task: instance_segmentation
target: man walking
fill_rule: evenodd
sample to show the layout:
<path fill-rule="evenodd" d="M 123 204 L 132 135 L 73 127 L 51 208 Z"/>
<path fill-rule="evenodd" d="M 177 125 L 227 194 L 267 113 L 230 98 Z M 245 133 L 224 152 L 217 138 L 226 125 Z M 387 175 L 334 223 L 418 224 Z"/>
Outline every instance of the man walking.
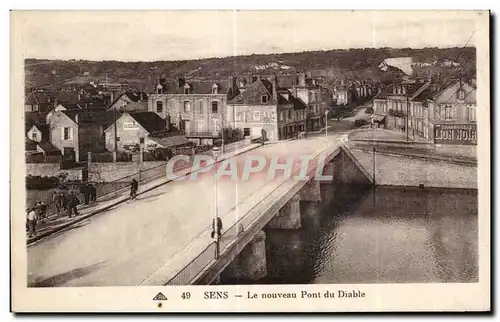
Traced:
<path fill-rule="evenodd" d="M 84 183 L 80 185 L 80 193 L 82 193 L 84 197 L 84 203 L 87 205 L 89 202 L 89 191 L 88 184 L 86 183 Z"/>
<path fill-rule="evenodd" d="M 90 202 L 96 202 L 96 187 L 91 184 L 88 184 L 89 196 Z"/>
<path fill-rule="evenodd" d="M 59 214 L 60 210 L 61 211 L 59 199 L 60 199 L 60 194 L 56 191 L 54 191 L 53 194 L 52 204 L 56 211 L 56 214 Z"/>
<path fill-rule="evenodd" d="M 214 219 L 212 225 L 212 229 L 213 229 L 211 233 L 211 238 L 214 238 L 215 234 L 215 229 L 217 229 L 217 233 L 217 234 L 220 239 L 222 228 L 223 228 L 222 221 L 220 217 L 217 217 L 217 220 Z M 217 225 L 217 228 L 216 227 Z"/>
<path fill-rule="evenodd" d="M 79 205 L 79 201 L 78 199 L 74 193 L 74 191 L 71 191 L 70 195 L 68 197 L 68 203 L 67 205 L 69 218 L 71 218 L 73 213 L 75 216 L 79 215 L 77 208 L 78 203 Z"/>
<path fill-rule="evenodd" d="M 37 215 L 36 212 L 35 208 L 30 208 L 32 209 L 28 209 L 28 213 L 27 218 L 28 225 L 29 237 L 31 237 L 36 234 Z"/>
<path fill-rule="evenodd" d="M 138 189 L 138 181 L 136 179 L 132 179 L 131 186 L 130 196 L 130 200 L 132 200 L 136 198 L 136 196 Z"/>

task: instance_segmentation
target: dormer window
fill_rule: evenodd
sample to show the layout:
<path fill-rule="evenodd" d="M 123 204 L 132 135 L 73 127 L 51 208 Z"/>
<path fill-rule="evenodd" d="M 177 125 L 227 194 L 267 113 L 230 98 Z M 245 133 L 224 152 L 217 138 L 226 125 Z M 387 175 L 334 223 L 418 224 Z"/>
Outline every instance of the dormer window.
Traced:
<path fill-rule="evenodd" d="M 267 104 L 268 102 L 268 96 L 266 95 L 262 95 L 261 98 L 261 103 L 263 104 Z"/>
<path fill-rule="evenodd" d="M 214 83 L 212 86 L 212 94 L 218 94 L 218 85 Z"/>
<path fill-rule="evenodd" d="M 461 89 L 457 92 L 457 96 L 459 100 L 464 100 L 465 98 L 465 91 Z"/>

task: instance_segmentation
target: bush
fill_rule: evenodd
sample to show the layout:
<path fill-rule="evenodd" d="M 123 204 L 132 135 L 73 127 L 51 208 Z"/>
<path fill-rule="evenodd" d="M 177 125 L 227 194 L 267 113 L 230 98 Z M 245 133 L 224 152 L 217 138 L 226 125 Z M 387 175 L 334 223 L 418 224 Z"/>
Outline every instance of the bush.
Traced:
<path fill-rule="evenodd" d="M 239 141 L 244 139 L 243 131 L 241 129 L 237 128 L 233 129 L 234 128 L 224 128 L 222 134 L 225 144 L 227 144 Z M 215 144 L 219 147 L 220 145 Z"/>
<path fill-rule="evenodd" d="M 26 189 L 48 190 L 54 188 L 58 187 L 58 186 L 60 182 L 60 178 L 52 176 L 48 177 L 36 176 L 27 175 L 29 176 L 26 176 Z"/>
<path fill-rule="evenodd" d="M 373 114 L 374 112 L 373 108 L 369 107 L 371 108 L 367 108 L 365 111 L 366 114 Z"/>

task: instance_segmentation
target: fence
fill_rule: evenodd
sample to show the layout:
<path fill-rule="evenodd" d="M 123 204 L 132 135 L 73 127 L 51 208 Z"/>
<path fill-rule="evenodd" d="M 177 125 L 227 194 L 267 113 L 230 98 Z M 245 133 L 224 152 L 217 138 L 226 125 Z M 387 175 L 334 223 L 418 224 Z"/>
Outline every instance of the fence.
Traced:
<path fill-rule="evenodd" d="M 216 242 L 211 242 L 202 252 L 168 282 L 167 285 L 186 285 L 196 277 L 211 261 L 215 259 Z"/>
<path fill-rule="evenodd" d="M 25 163 L 55 163 L 60 164 L 63 158 L 59 155 L 45 155 L 42 153 L 34 153 L 32 154 L 27 154 L 25 157 Z"/>
<path fill-rule="evenodd" d="M 97 185 L 97 197 L 100 198 L 119 191 L 129 187 L 132 180 L 133 179 L 137 180 L 140 183 L 146 183 L 158 178 L 166 176 L 166 168 L 165 164 L 163 164 L 144 170 L 140 170 L 140 171 L 128 176 L 122 177 L 114 181 L 110 182 L 104 183 Z"/>

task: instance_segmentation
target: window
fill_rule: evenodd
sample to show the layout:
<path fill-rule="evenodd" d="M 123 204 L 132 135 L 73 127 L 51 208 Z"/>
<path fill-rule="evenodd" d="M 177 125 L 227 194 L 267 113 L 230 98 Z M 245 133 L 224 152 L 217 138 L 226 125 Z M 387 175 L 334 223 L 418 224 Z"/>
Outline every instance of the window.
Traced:
<path fill-rule="evenodd" d="M 190 101 L 184 101 L 184 113 L 189 113 L 190 111 Z"/>
<path fill-rule="evenodd" d="M 33 105 L 32 107 L 32 111 L 38 111 L 38 105 Z"/>
<path fill-rule="evenodd" d="M 465 98 L 465 91 L 461 89 L 457 92 L 457 96 L 459 100 L 464 100 Z"/>
<path fill-rule="evenodd" d="M 261 98 L 261 103 L 263 104 L 267 104 L 268 102 L 268 96 L 266 95 L 262 95 Z"/>
<path fill-rule="evenodd" d="M 441 113 L 441 109 L 440 105 L 436 105 L 435 107 L 434 114 L 434 118 L 439 118 Z"/>
<path fill-rule="evenodd" d="M 31 139 L 36 141 L 37 140 L 37 136 L 36 132 L 32 132 L 31 137 Z"/>
<path fill-rule="evenodd" d="M 243 115 L 243 113 L 241 112 L 236 112 L 235 115 L 235 120 L 238 121 L 242 121 Z"/>
<path fill-rule="evenodd" d="M 62 140 L 71 140 L 73 135 L 72 135 L 73 133 L 72 128 L 67 127 L 63 127 L 62 129 L 61 127 L 62 133 Z"/>
<path fill-rule="evenodd" d="M 163 103 L 164 102 L 158 101 L 156 103 L 156 112 L 159 113 L 163 113 Z"/>
<path fill-rule="evenodd" d="M 218 102 L 216 101 L 212 101 L 211 105 L 212 109 L 212 113 L 218 113 Z"/>
<path fill-rule="evenodd" d="M 288 119 L 291 119 L 292 117 L 292 113 L 290 109 L 288 112 Z"/>
<path fill-rule="evenodd" d="M 212 94 L 218 94 L 218 90 L 217 87 L 213 87 L 212 90 Z"/>
<path fill-rule="evenodd" d="M 445 108 L 445 120 L 452 120 L 453 116 L 452 118 L 452 106 L 450 105 L 446 105 Z"/>
<path fill-rule="evenodd" d="M 261 119 L 261 115 L 260 111 L 257 110 L 253 112 L 253 117 L 254 121 L 260 121 Z"/>
<path fill-rule="evenodd" d="M 472 105 L 469 105 L 468 109 L 469 117 L 469 121 L 472 122 L 476 122 L 476 106 Z"/>
<path fill-rule="evenodd" d="M 197 103 L 197 113 L 200 114 L 204 114 L 204 101 L 202 100 L 198 100 Z"/>
<path fill-rule="evenodd" d="M 245 137 L 250 136 L 250 128 L 244 128 L 244 135 Z"/>
<path fill-rule="evenodd" d="M 184 94 L 189 94 L 189 89 L 190 88 L 186 87 L 184 89 Z"/>

